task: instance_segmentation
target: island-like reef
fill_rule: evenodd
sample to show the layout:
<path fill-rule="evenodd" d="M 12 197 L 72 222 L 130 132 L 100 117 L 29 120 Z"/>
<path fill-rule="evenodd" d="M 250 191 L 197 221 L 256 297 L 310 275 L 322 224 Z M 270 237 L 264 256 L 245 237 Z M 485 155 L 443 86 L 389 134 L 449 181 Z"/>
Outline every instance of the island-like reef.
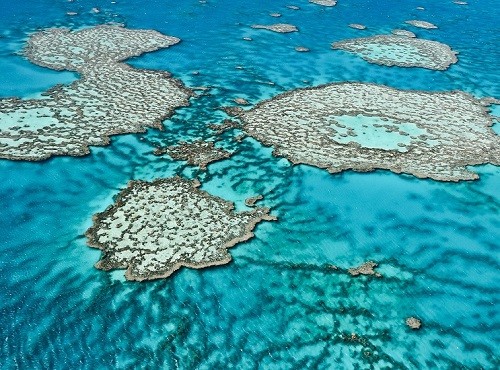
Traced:
<path fill-rule="evenodd" d="M 162 128 L 162 121 L 173 113 L 175 108 L 187 105 L 192 92 L 166 72 L 137 69 L 123 63 L 126 59 L 173 45 L 179 42 L 178 38 L 167 36 L 151 30 L 131 30 L 118 26 L 103 25 L 74 32 L 63 28 L 54 28 L 32 34 L 23 53 L 31 62 L 50 69 L 75 71 L 81 77 L 70 85 L 58 85 L 43 93 L 42 99 L 24 99 L 14 98 L 0 99 L 0 158 L 15 160 L 42 160 L 55 155 L 81 156 L 89 153 L 89 145 L 105 145 L 109 143 L 109 136 L 117 134 L 143 132 L 146 127 Z"/>
<path fill-rule="evenodd" d="M 331 48 L 342 50 L 356 54 L 365 60 L 371 63 L 388 66 L 411 67 L 417 67 L 435 70 L 445 70 L 452 64 L 457 62 L 456 52 L 451 49 L 448 45 L 435 41 L 415 38 L 413 33 L 403 30 L 399 30 L 391 35 L 378 35 L 369 37 L 348 39 L 333 43 Z"/>
<path fill-rule="evenodd" d="M 331 7 L 335 6 L 337 2 L 336 0 L 309 0 L 310 3 L 313 3 L 319 5 Z"/>
<path fill-rule="evenodd" d="M 215 147 L 214 142 L 209 141 L 198 140 L 190 143 L 186 142 L 181 142 L 177 145 L 162 147 L 155 150 L 154 154 L 157 155 L 168 154 L 172 159 L 187 161 L 188 164 L 198 166 L 200 169 L 205 170 L 208 164 L 225 159 L 229 158 L 232 154 L 224 149 Z"/>
<path fill-rule="evenodd" d="M 120 192 L 114 204 L 103 212 L 95 215 L 93 225 L 86 233 L 89 245 L 102 250 L 102 258 L 95 266 L 101 270 L 119 269 L 127 269 L 125 275 L 128 280 L 141 281 L 168 277 L 182 266 L 200 268 L 228 263 L 232 259 L 227 249 L 252 237 L 255 226 L 263 220 L 275 220 L 268 208 L 256 208 L 251 211 L 235 212 L 233 204 L 199 189 L 200 182 L 174 177 L 149 182 L 139 181 L 131 181 L 126 189 Z"/>
<path fill-rule="evenodd" d="M 277 24 L 266 25 L 256 24 L 252 25 L 251 28 L 258 29 L 262 29 L 272 31 L 278 33 L 284 33 L 297 32 L 299 28 L 291 24 L 279 23 Z"/>
<path fill-rule="evenodd" d="M 437 29 L 438 27 L 430 22 L 418 20 L 407 20 L 409 21 L 405 21 L 405 23 L 409 24 L 415 27 L 426 29 Z"/>
<path fill-rule="evenodd" d="M 302 163 L 326 169 L 332 173 L 350 170 L 365 172 L 377 169 L 386 169 L 396 173 L 411 174 L 419 178 L 429 178 L 442 181 L 474 180 L 479 177 L 466 166 L 489 163 L 500 166 L 500 138 L 492 129 L 493 119 L 486 106 L 498 101 L 494 99 L 477 99 L 462 91 L 442 92 L 430 92 L 394 89 L 386 86 L 367 83 L 346 82 L 323 85 L 317 87 L 293 90 L 264 101 L 249 110 L 237 108 L 227 112 L 240 117 L 245 132 L 265 145 L 274 147 L 273 155 L 285 157 L 296 165 Z"/>

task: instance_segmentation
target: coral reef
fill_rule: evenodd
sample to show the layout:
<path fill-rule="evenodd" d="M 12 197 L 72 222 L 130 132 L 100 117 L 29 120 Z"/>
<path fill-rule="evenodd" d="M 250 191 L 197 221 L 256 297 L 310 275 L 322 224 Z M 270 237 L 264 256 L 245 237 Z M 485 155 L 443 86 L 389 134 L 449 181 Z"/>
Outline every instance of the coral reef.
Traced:
<path fill-rule="evenodd" d="M 361 24 L 351 23 L 353 24 L 349 24 L 349 27 L 355 29 L 361 30 L 365 30 L 366 28 L 366 26 Z"/>
<path fill-rule="evenodd" d="M 245 205 L 249 207 L 254 207 L 255 205 L 258 201 L 263 199 L 263 196 L 259 194 L 259 195 L 254 196 L 246 199 L 245 201 Z"/>
<path fill-rule="evenodd" d="M 337 2 L 336 0 L 309 0 L 310 3 L 314 3 L 314 4 L 330 7 L 336 6 Z"/>
<path fill-rule="evenodd" d="M 364 263 L 357 267 L 351 268 L 348 269 L 348 273 L 353 276 L 364 275 L 373 275 L 377 277 L 381 277 L 382 275 L 374 270 L 378 265 L 378 264 L 372 261 L 368 261 Z"/>
<path fill-rule="evenodd" d="M 101 213 L 95 215 L 93 225 L 86 233 L 89 245 L 102 250 L 102 258 L 95 266 L 100 269 L 109 270 L 118 268 L 127 270 L 125 275 L 127 279 L 141 281 L 168 277 L 182 266 L 200 268 L 228 263 L 232 259 L 227 249 L 252 237 L 255 226 L 263 220 L 276 220 L 269 213 L 269 208 L 256 208 L 249 212 L 235 212 L 233 204 L 199 189 L 199 182 L 175 177 L 150 182 L 132 181 L 118 196 L 114 204 Z"/>
<path fill-rule="evenodd" d="M 422 322 L 418 318 L 412 317 L 410 317 L 405 320 L 406 325 L 410 328 L 414 330 L 417 330 L 421 328 Z"/>
<path fill-rule="evenodd" d="M 412 32 L 407 30 L 401 29 L 395 29 L 391 31 L 391 33 L 397 36 L 402 36 L 407 37 L 414 38 L 417 36 Z"/>
<path fill-rule="evenodd" d="M 431 23 L 426 21 L 416 20 L 407 20 L 409 21 L 405 21 L 405 23 L 409 24 L 415 27 L 427 29 L 437 29 L 438 27 Z"/>
<path fill-rule="evenodd" d="M 29 38 L 25 54 L 32 63 L 56 70 L 77 71 L 81 78 L 69 85 L 59 85 L 45 92 L 42 98 L 21 100 L 16 98 L 0 99 L 0 158 L 15 160 L 42 160 L 55 155 L 81 156 L 89 153 L 89 145 L 108 145 L 110 135 L 145 131 L 146 127 L 162 128 L 161 122 L 172 114 L 175 108 L 187 105 L 192 92 L 165 72 L 135 69 L 121 62 L 128 58 L 177 44 L 179 39 L 148 30 L 131 30 L 116 26 L 103 25 L 74 32 L 67 29 L 51 29 L 36 33 Z"/>
<path fill-rule="evenodd" d="M 238 116 L 244 124 L 244 132 L 268 146 L 273 146 L 273 155 L 285 157 L 296 165 L 302 163 L 326 169 L 332 174 L 347 170 L 366 172 L 384 168 L 397 173 L 411 174 L 417 177 L 445 181 L 473 180 L 479 177 L 466 166 L 489 163 L 500 165 L 500 138 L 492 129 L 493 119 L 486 107 L 494 101 L 490 99 L 477 99 L 466 93 L 458 91 L 446 92 L 429 92 L 397 89 L 369 83 L 346 82 L 323 85 L 316 87 L 293 90 L 261 102 L 249 110 L 235 109 L 225 109 L 228 113 Z"/>
<path fill-rule="evenodd" d="M 263 29 L 279 33 L 285 33 L 296 32 L 298 31 L 297 27 L 291 24 L 279 23 L 278 24 L 266 25 L 255 24 L 251 26 L 252 28 L 257 29 Z"/>
<path fill-rule="evenodd" d="M 154 154 L 157 155 L 167 154 L 174 159 L 187 161 L 187 164 L 199 166 L 202 170 L 206 169 L 206 166 L 210 163 L 231 157 L 231 153 L 219 148 L 216 148 L 213 142 L 209 141 L 198 140 L 191 143 L 184 142 L 180 142 L 179 145 L 170 146 L 163 148 L 159 148 L 155 150 Z"/>
<path fill-rule="evenodd" d="M 236 98 L 235 97 L 234 101 L 236 104 L 243 105 L 247 105 L 251 104 L 245 99 L 240 97 Z"/>
<path fill-rule="evenodd" d="M 452 50 L 448 45 L 435 41 L 414 38 L 406 31 L 404 35 L 409 37 L 399 37 L 403 34 L 402 30 L 398 30 L 396 35 L 378 35 L 370 37 L 349 39 L 333 43 L 331 48 L 342 50 L 356 54 L 368 62 L 386 66 L 417 67 L 436 70 L 445 70 L 452 64 L 457 62 L 456 52 Z"/>
<path fill-rule="evenodd" d="M 226 119 L 220 124 L 211 124 L 207 125 L 207 127 L 214 131 L 217 135 L 219 135 L 231 129 L 235 128 L 239 126 L 239 123 L 233 120 Z"/>

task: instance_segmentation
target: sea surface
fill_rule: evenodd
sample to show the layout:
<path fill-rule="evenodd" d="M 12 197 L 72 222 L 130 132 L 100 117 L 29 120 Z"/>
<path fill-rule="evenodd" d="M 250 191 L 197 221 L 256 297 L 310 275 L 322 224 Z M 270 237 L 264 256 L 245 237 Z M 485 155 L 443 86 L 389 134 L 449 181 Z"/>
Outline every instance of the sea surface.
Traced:
<path fill-rule="evenodd" d="M 476 166 L 480 181 L 444 183 L 385 172 L 332 174 L 304 165 L 294 166 L 251 138 L 235 143 L 236 129 L 217 137 L 205 125 L 219 122 L 227 116 L 218 107 L 232 105 L 237 96 L 254 103 L 291 89 L 340 81 L 374 82 L 398 88 L 434 91 L 462 90 L 479 97 L 500 97 L 500 14 L 497 0 L 468 0 L 468 5 L 459 5 L 450 0 L 339 0 L 335 7 L 316 6 L 305 0 L 284 1 L 198 0 L 159 1 L 119 0 L 42 0 L 0 1 L 0 97 L 33 97 L 56 84 L 69 83 L 79 77 L 75 73 L 53 71 L 33 65 L 19 54 L 29 34 L 46 27 L 80 28 L 110 22 L 122 23 L 129 28 L 153 29 L 183 39 L 179 45 L 129 60 L 131 66 L 169 71 L 188 86 L 209 86 L 213 88 L 164 122 L 165 129 L 112 137 L 110 146 L 93 148 L 86 157 L 59 157 L 36 163 L 0 160 L 0 369 L 112 369 L 116 368 L 181 369 L 355 369 L 362 368 L 433 369 L 499 369 L 500 293 L 500 168 L 490 165 Z M 92 215 L 105 209 L 131 179 L 151 180 L 176 174 L 201 180 L 203 189 L 236 203 L 236 208 L 243 211 L 245 197 L 264 194 L 262 205 L 271 207 L 280 221 L 259 224 L 254 238 L 231 249 L 232 263 L 202 270 L 182 269 L 167 279 L 144 283 L 125 281 L 122 270 L 103 272 L 93 267 L 101 252 L 87 247 L 84 232 L 92 224 Z M 409 29 L 420 37 L 442 42 L 459 52 L 459 62 L 446 71 L 376 66 L 348 53 L 331 50 L 330 43 L 344 39 L 386 33 L 396 28 Z M 155 146 L 197 139 L 218 140 L 217 145 L 237 152 L 232 158 L 210 165 L 205 172 L 165 157 L 153 156 Z M 343 270 L 370 260 L 376 261 L 383 278 L 350 276 Z M 250 24 L 293 23 L 300 32 L 285 35 L 250 28 Z M 418 29 L 403 23 L 413 18 L 437 24 L 437 30 Z M 423 320 L 421 330 L 409 330 L 404 321 L 411 315 Z M 350 22 L 367 25 L 365 32 L 347 27 Z M 293 48 L 305 45 L 311 52 L 299 53 Z M 271 12 L 281 12 L 281 18 L 270 17 Z M 286 5 L 300 6 L 300 10 L 290 10 Z"/>

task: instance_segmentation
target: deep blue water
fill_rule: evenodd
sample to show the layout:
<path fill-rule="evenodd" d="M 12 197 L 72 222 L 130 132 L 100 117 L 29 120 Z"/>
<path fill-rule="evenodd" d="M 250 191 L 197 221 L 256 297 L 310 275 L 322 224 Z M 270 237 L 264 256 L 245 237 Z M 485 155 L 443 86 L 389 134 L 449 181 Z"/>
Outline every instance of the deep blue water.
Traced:
<path fill-rule="evenodd" d="M 423 180 L 382 171 L 366 174 L 347 172 L 336 176 L 308 166 L 291 166 L 286 160 L 272 157 L 271 150 L 248 138 L 237 145 L 226 132 L 219 144 L 237 151 L 231 159 L 211 165 L 205 173 L 170 159 L 153 156 L 154 145 L 175 143 L 181 139 L 213 138 L 205 124 L 219 122 L 225 115 L 216 109 L 241 96 L 253 103 L 293 88 L 344 80 L 382 83 L 397 88 L 431 90 L 463 90 L 478 96 L 500 96 L 500 33 L 498 7 L 495 0 L 472 0 L 463 7 L 450 1 L 339 0 L 337 7 L 326 8 L 301 1 L 152 1 L 65 1 L 45 0 L 20 2 L 0 0 L 0 96 L 33 96 L 58 83 L 68 83 L 78 76 L 33 66 L 18 54 L 30 32 L 54 26 L 84 27 L 111 21 L 124 23 L 127 27 L 154 29 L 183 39 L 180 45 L 133 59 L 130 64 L 143 68 L 167 70 L 190 86 L 210 85 L 213 89 L 165 122 L 166 130 L 114 137 L 109 147 L 93 148 L 91 155 L 80 158 L 55 158 L 39 163 L 0 161 L 0 363 L 2 368 L 152 368 L 211 369 L 236 367 L 240 369 L 367 368 L 498 368 L 500 332 L 499 304 L 500 169 L 491 165 L 476 167 L 481 180 L 454 184 Z M 101 252 L 87 247 L 83 235 L 95 213 L 103 210 L 130 179 L 152 179 L 177 174 L 201 179 L 205 190 L 233 201 L 240 210 L 246 197 L 261 193 L 280 221 L 259 225 L 253 239 L 232 249 L 233 263 L 203 270 L 182 269 L 169 279 L 141 284 L 123 281 L 123 271 L 103 272 L 92 267 Z M 370 65 L 359 58 L 330 48 L 332 42 L 347 38 L 388 32 L 395 28 L 406 28 L 423 37 L 444 42 L 459 52 L 459 62 L 445 72 Z M 330 268 L 331 263 L 345 269 L 371 259 L 379 262 L 383 278 L 354 278 Z M 293 22 L 301 32 L 285 35 L 250 29 L 252 23 Z M 404 24 L 407 19 L 422 19 L 439 25 L 437 30 L 418 30 Z M 403 320 L 412 315 L 420 317 L 425 325 L 418 331 L 409 331 Z M 364 23 L 369 29 L 360 32 L 346 26 L 350 23 Z M 310 53 L 296 53 L 294 46 L 307 46 Z M 285 8 L 289 4 L 300 5 L 299 12 Z M 89 12 L 94 6 L 102 9 L 98 15 Z M 279 19 L 268 16 L 272 12 L 283 13 Z M 347 340 L 355 332 L 362 340 Z"/>

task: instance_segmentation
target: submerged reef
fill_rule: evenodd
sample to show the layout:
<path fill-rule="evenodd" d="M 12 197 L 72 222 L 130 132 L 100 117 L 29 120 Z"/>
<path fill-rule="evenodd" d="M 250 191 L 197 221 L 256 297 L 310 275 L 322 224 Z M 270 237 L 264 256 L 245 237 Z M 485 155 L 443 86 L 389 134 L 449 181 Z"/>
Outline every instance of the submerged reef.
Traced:
<path fill-rule="evenodd" d="M 74 32 L 60 28 L 50 29 L 33 34 L 28 41 L 24 54 L 34 64 L 56 70 L 66 70 L 78 72 L 81 78 L 69 85 L 58 85 L 43 93 L 40 99 L 20 99 L 14 98 L 0 99 L 0 158 L 16 160 L 42 160 L 55 155 L 81 156 L 89 153 L 89 145 L 108 145 L 110 135 L 127 133 L 144 132 L 146 127 L 162 128 L 161 122 L 172 114 L 175 108 L 187 105 L 192 92 L 165 72 L 136 69 L 121 62 L 126 59 L 173 45 L 179 42 L 178 38 L 163 35 L 153 30 L 131 30 L 118 26 L 102 25 Z"/>
<path fill-rule="evenodd" d="M 352 23 L 353 24 L 349 24 L 349 27 L 354 29 L 361 30 L 365 30 L 366 28 L 366 26 L 362 24 Z"/>
<path fill-rule="evenodd" d="M 377 277 L 382 277 L 382 275 L 374 270 L 378 265 L 378 264 L 372 261 L 368 261 L 364 263 L 357 267 L 350 268 L 348 269 L 348 273 L 353 276 L 364 275 L 373 275 Z"/>
<path fill-rule="evenodd" d="M 258 29 L 263 29 L 279 33 L 285 33 L 296 32 L 298 31 L 297 27 L 291 24 L 279 23 L 280 24 L 265 25 L 255 24 L 251 26 L 251 28 Z"/>
<path fill-rule="evenodd" d="M 203 171 L 207 165 L 213 162 L 231 157 L 231 153 L 223 149 L 215 147 L 214 142 L 208 141 L 198 140 L 191 143 L 184 142 L 180 142 L 179 145 L 170 146 L 163 148 L 158 148 L 153 154 L 158 155 L 167 154 L 174 159 L 179 160 L 185 160 L 189 164 L 199 166 Z"/>
<path fill-rule="evenodd" d="M 440 42 L 410 37 L 401 37 L 401 31 L 398 30 L 398 35 L 378 35 L 370 37 L 349 39 L 333 43 L 331 48 L 342 50 L 356 54 L 368 62 L 386 66 L 417 67 L 436 70 L 445 70 L 452 64 L 457 62 L 456 52 L 452 50 L 449 46 Z M 410 36 L 406 32 L 404 36 Z"/>
<path fill-rule="evenodd" d="M 337 3 L 337 1 L 335 0 L 309 0 L 310 3 L 313 3 L 319 5 L 331 7 L 336 5 Z"/>
<path fill-rule="evenodd" d="M 127 269 L 125 275 L 127 279 L 141 281 L 168 277 L 182 266 L 197 268 L 226 264 L 232 259 L 226 249 L 253 237 L 253 230 L 257 224 L 263 220 L 276 220 L 269 213 L 269 208 L 258 208 L 245 212 L 235 212 L 233 204 L 199 189 L 200 182 L 174 177 L 151 182 L 133 181 L 117 196 L 115 203 L 103 212 L 94 215 L 94 224 L 86 233 L 89 245 L 102 250 L 103 254 L 96 267 L 103 270 L 109 270 L 118 268 Z"/>
<path fill-rule="evenodd" d="M 260 194 L 246 199 L 245 200 L 245 205 L 249 207 L 255 207 L 255 205 L 256 203 L 264 198 L 263 195 Z"/>
<path fill-rule="evenodd" d="M 391 33 L 397 36 L 402 36 L 406 37 L 415 38 L 416 36 L 416 34 L 410 31 L 402 29 L 395 29 L 391 31 Z"/>
<path fill-rule="evenodd" d="M 426 21 L 416 20 L 407 20 L 409 21 L 405 21 L 405 23 L 409 24 L 415 27 L 427 29 L 437 29 L 438 27 L 431 23 Z"/>
<path fill-rule="evenodd" d="M 215 134 L 219 135 L 231 129 L 239 127 L 239 122 L 232 120 L 226 119 L 220 124 L 208 124 L 207 127 L 215 132 Z"/>
<path fill-rule="evenodd" d="M 412 317 L 408 317 L 405 321 L 406 325 L 410 328 L 414 330 L 417 330 L 421 328 L 422 324 L 421 320 L 417 319 L 419 318 Z"/>
<path fill-rule="evenodd" d="M 473 180 L 479 177 L 466 166 L 489 163 L 500 166 L 500 137 L 492 130 L 493 118 L 485 107 L 493 103 L 491 99 L 477 99 L 462 91 L 442 92 L 429 92 L 397 89 L 369 83 L 345 82 L 322 85 L 317 87 L 293 90 L 261 102 L 249 110 L 233 109 L 227 112 L 237 115 L 242 121 L 245 132 L 265 145 L 274 147 L 274 156 L 283 156 L 295 164 L 303 163 L 326 169 L 332 174 L 347 170 L 366 172 L 385 168 L 395 173 L 411 174 L 417 177 L 445 181 Z"/>
<path fill-rule="evenodd" d="M 233 100 L 236 104 L 243 105 L 248 105 L 250 104 L 246 99 L 239 97 Z"/>
<path fill-rule="evenodd" d="M 297 46 L 296 48 L 295 46 L 295 50 L 298 52 L 309 52 L 310 50 L 309 48 L 301 46 Z"/>

